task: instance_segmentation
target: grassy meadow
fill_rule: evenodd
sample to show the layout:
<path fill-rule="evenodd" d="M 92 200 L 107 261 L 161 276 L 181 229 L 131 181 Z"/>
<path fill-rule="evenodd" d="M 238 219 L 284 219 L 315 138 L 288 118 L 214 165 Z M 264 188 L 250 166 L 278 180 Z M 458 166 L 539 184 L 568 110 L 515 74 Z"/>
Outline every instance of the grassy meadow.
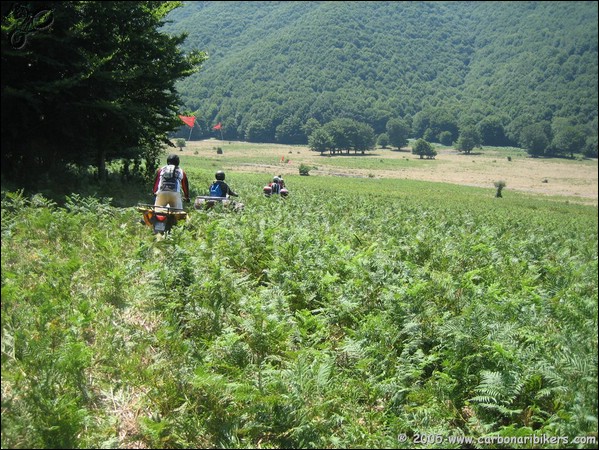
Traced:
<path fill-rule="evenodd" d="M 189 210 L 189 218 L 166 236 L 154 236 L 134 207 L 149 200 L 150 186 L 127 191 L 122 185 L 110 195 L 70 194 L 59 204 L 42 194 L 27 196 L 19 191 L 2 191 L 2 448 L 597 448 L 598 347 L 597 206 L 577 203 L 574 198 L 511 191 L 509 182 L 502 198 L 495 198 L 495 189 L 383 176 L 385 170 L 421 163 L 405 151 L 393 163 L 368 155 L 341 176 L 333 176 L 351 157 L 309 159 L 300 148 L 254 156 L 231 144 L 222 155 L 190 146 L 181 153 L 182 166 L 189 174 L 193 196 L 204 195 L 216 169 L 222 169 L 246 208 L 242 212 Z M 280 172 L 291 191 L 288 199 L 263 197 L 262 186 Z M 296 167 L 302 163 L 318 166 L 307 176 L 300 176 Z"/>

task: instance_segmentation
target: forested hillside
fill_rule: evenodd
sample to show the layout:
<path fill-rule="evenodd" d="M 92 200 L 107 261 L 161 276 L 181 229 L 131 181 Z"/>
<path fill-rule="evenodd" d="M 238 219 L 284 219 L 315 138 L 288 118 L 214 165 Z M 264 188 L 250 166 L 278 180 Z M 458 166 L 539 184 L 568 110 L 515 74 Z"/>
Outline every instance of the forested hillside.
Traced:
<path fill-rule="evenodd" d="M 314 151 L 365 150 L 388 144 L 396 148 L 406 146 L 410 137 L 467 151 L 480 146 L 521 146 L 532 156 L 597 157 L 597 2 L 88 2 L 5 2 L 2 11 L 2 176 L 12 179 L 34 181 L 50 173 L 91 170 L 104 178 L 111 163 L 121 164 L 125 173 L 141 178 L 153 175 L 164 144 L 174 137 L 196 140 L 206 138 L 307 145 Z M 178 114 L 195 115 L 197 125 L 190 130 L 180 122 Z M 362 130 L 351 136 L 346 130 Z"/>
<path fill-rule="evenodd" d="M 165 31 L 189 34 L 184 46 L 208 52 L 209 58 L 202 70 L 177 84 L 186 108 L 199 118 L 192 140 L 215 134 L 211 127 L 221 121 L 224 138 L 287 143 L 306 143 L 305 122 L 312 117 L 322 124 L 341 117 L 367 123 L 378 134 L 385 132 L 388 120 L 402 118 L 411 125 L 413 136 L 437 142 L 445 130 L 455 142 L 462 128 L 477 126 L 486 145 L 526 144 L 523 129 L 535 124 L 549 140 L 565 123 L 584 135 L 583 143 L 597 149 L 597 2 L 188 2 L 171 13 Z"/>

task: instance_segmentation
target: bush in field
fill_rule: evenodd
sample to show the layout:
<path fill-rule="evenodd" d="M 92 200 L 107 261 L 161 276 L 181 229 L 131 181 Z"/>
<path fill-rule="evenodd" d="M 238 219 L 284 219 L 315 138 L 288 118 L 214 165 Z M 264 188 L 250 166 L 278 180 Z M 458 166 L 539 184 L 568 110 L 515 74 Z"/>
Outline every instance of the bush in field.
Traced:
<path fill-rule="evenodd" d="M 423 139 L 418 139 L 415 143 L 412 149 L 412 153 L 418 155 L 422 160 L 425 156 L 428 159 L 433 159 L 437 154 L 437 152 L 431 144 Z"/>
<path fill-rule="evenodd" d="M 506 182 L 502 180 L 499 180 L 494 182 L 494 185 L 496 189 L 496 193 L 495 197 L 500 198 L 502 197 L 502 191 L 506 186 Z"/>
<path fill-rule="evenodd" d="M 310 171 L 312 168 L 312 167 L 303 163 L 299 165 L 299 174 L 304 176 L 308 176 Z"/>

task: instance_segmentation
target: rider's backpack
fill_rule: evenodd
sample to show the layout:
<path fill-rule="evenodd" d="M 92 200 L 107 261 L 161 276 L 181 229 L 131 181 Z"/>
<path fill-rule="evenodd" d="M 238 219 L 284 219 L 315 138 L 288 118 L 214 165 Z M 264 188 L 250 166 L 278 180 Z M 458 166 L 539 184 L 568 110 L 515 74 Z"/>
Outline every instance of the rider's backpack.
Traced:
<path fill-rule="evenodd" d="M 162 173 L 162 177 L 161 190 L 164 191 L 170 191 L 177 192 L 177 185 L 178 183 L 176 166 L 172 165 L 167 165 L 164 169 Z"/>
<path fill-rule="evenodd" d="M 220 182 L 219 181 L 215 181 L 210 187 L 210 196 L 213 197 L 223 197 L 225 196 Z"/>

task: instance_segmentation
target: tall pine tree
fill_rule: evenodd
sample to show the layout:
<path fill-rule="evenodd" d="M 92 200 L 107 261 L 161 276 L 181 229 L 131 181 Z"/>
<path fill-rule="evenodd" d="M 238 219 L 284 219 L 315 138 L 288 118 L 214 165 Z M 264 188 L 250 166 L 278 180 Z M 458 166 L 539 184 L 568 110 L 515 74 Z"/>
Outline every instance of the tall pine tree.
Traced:
<path fill-rule="evenodd" d="M 154 167 L 167 134 L 179 125 L 177 114 L 180 101 L 174 83 L 199 69 L 207 56 L 201 52 L 183 53 L 180 47 L 186 35 L 170 36 L 160 30 L 168 13 L 181 2 L 136 1 L 132 2 L 16 2 L 10 10 L 3 11 L 2 30 L 2 148 L 2 173 L 10 177 L 32 177 L 41 172 L 73 165 L 80 168 L 94 165 L 103 176 L 106 163 L 116 159 L 144 159 L 149 167 Z"/>

